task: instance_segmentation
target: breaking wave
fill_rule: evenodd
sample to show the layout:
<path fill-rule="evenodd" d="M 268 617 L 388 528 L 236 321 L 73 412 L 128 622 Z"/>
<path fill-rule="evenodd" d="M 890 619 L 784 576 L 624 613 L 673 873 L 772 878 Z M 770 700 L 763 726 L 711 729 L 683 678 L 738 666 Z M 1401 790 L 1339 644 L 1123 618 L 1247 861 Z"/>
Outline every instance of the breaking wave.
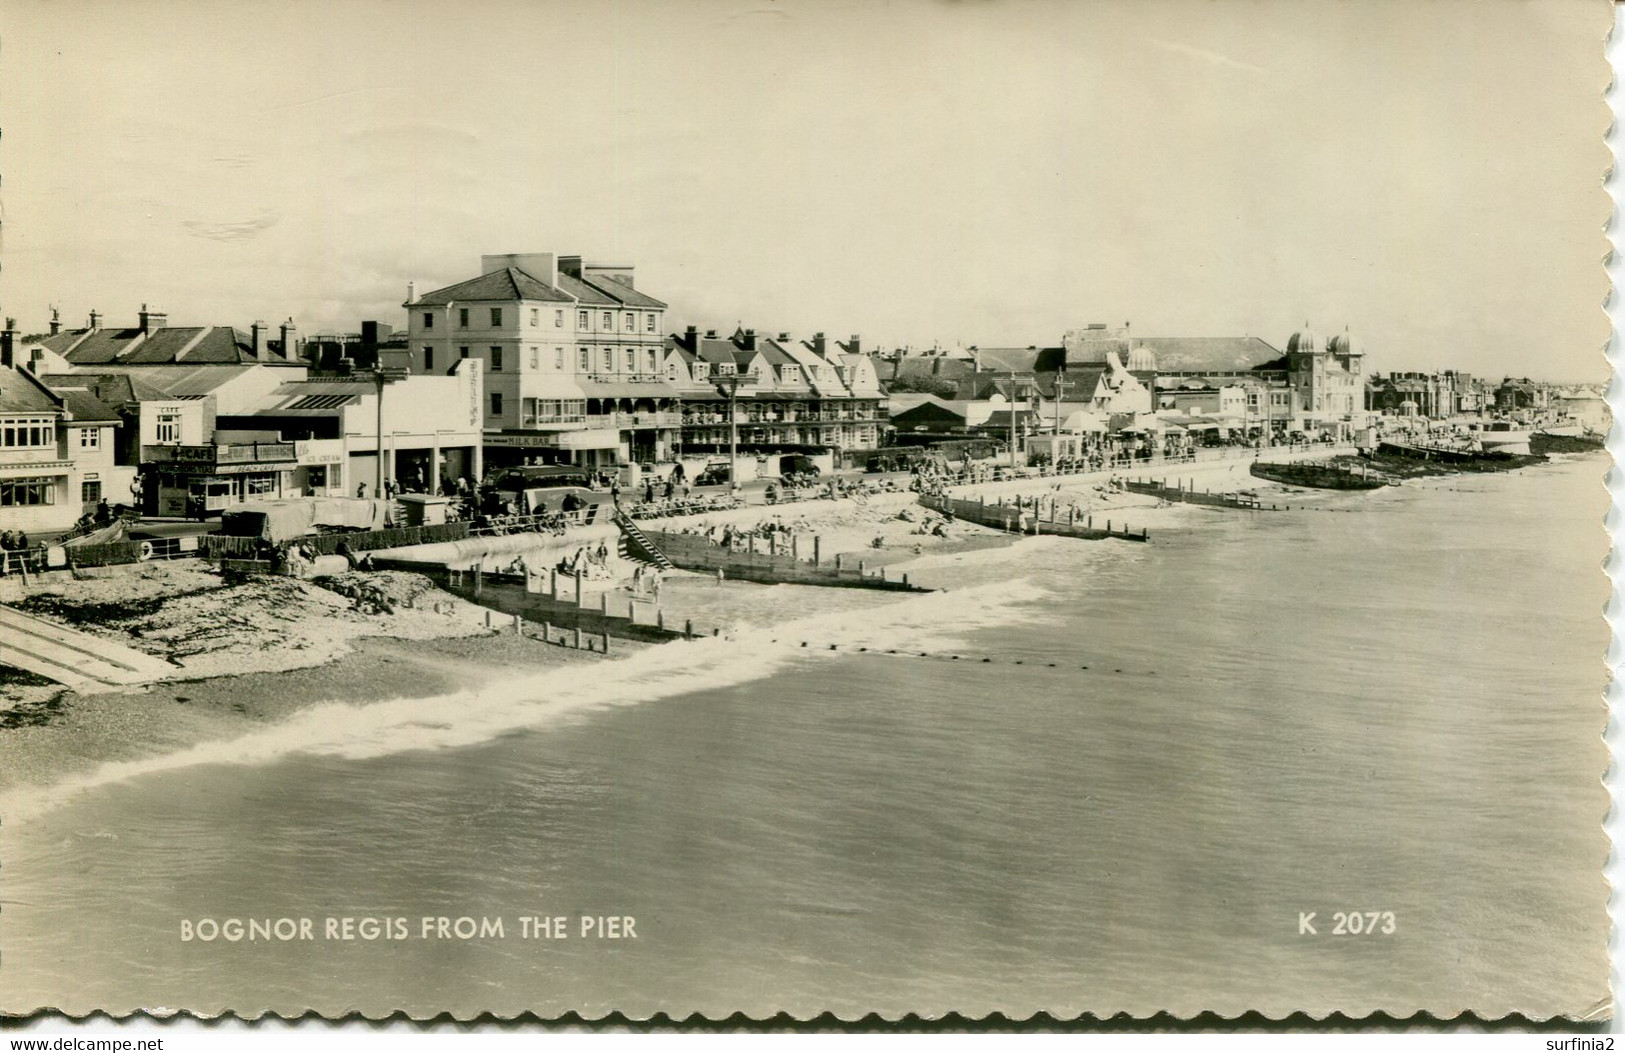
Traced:
<path fill-rule="evenodd" d="M 642 704 L 761 679 L 789 666 L 841 656 L 802 648 L 800 642 L 922 650 L 942 647 L 977 628 L 1026 621 L 1038 613 L 1032 604 L 1049 594 L 1041 587 L 1019 579 L 952 591 L 919 594 L 901 602 L 867 610 L 810 616 L 769 627 L 743 629 L 727 637 L 671 642 L 597 665 L 590 676 L 554 675 L 554 669 L 506 676 L 476 688 L 421 698 L 400 698 L 367 704 L 324 702 L 302 710 L 278 724 L 226 741 L 212 741 L 144 760 L 106 763 L 91 773 L 45 788 L 25 787 L 0 795 L 0 813 L 8 822 L 23 822 L 83 792 L 152 774 L 202 765 L 249 765 L 269 763 L 292 753 L 362 760 L 415 750 L 454 748 L 482 743 L 515 730 L 546 725 L 605 708 Z"/>

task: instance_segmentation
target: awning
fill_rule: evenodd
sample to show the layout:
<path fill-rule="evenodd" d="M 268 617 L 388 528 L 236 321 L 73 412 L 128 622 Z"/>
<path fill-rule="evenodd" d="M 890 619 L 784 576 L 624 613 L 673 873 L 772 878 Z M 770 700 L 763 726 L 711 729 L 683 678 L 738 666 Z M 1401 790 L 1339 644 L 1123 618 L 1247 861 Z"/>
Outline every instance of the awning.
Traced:
<path fill-rule="evenodd" d="M 610 380 L 584 379 L 575 381 L 581 393 L 578 397 L 584 397 L 589 399 L 620 398 L 636 399 L 641 398 L 661 398 L 676 399 L 679 394 L 676 388 L 666 380 L 646 380 L 642 381 L 624 380 Z"/>
<path fill-rule="evenodd" d="M 567 374 L 543 374 L 527 376 L 522 383 L 522 392 L 523 397 L 549 400 L 579 400 L 587 397 L 582 388 Z"/>

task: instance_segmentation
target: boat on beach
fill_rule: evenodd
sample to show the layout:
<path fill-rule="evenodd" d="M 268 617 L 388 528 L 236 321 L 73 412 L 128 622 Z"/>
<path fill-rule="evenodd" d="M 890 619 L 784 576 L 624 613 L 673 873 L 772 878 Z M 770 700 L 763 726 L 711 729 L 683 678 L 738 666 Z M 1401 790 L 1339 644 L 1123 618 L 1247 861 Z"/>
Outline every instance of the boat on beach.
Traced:
<path fill-rule="evenodd" d="M 1531 453 L 1530 444 L 1531 430 L 1526 427 L 1510 421 L 1490 421 L 1477 431 L 1477 436 L 1481 449 L 1486 454 L 1500 454 L 1527 455 Z"/>

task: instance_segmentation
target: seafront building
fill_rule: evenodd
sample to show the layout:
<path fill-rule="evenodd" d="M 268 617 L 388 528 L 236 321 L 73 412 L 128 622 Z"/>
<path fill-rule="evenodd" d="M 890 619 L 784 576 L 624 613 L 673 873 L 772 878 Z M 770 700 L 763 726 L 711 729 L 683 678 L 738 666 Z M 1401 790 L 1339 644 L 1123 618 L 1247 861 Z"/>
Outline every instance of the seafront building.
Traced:
<path fill-rule="evenodd" d="M 494 466 L 536 459 L 602 468 L 625 463 L 668 460 L 679 441 L 678 393 L 666 377 L 665 303 L 635 288 L 634 266 L 584 262 L 583 257 L 535 253 L 482 256 L 480 275 L 421 295 L 409 289 L 407 340 L 413 373 L 445 376 L 462 361 L 477 360 L 482 368 L 485 459 Z"/>
<path fill-rule="evenodd" d="M 681 453 L 684 459 L 726 454 L 735 435 L 730 428 L 730 412 L 737 418 L 737 450 L 768 461 L 767 475 L 793 472 L 805 457 L 824 471 L 845 465 L 836 463 L 878 449 L 885 415 L 881 385 L 856 336 L 832 350 L 823 332 L 806 341 L 796 341 L 785 331 L 772 338 L 742 327 L 726 338 L 691 327 L 667 339 L 667 376 L 676 389 L 682 405 Z"/>
<path fill-rule="evenodd" d="M 94 510 L 103 498 L 112 503 L 128 500 L 134 467 L 120 461 L 117 435 L 122 422 L 117 410 L 100 399 L 90 385 L 63 384 L 54 387 L 30 368 L 19 368 L 15 327 L 9 318 L 0 337 L 0 528 L 33 532 L 52 532 L 70 529 L 87 510 Z"/>

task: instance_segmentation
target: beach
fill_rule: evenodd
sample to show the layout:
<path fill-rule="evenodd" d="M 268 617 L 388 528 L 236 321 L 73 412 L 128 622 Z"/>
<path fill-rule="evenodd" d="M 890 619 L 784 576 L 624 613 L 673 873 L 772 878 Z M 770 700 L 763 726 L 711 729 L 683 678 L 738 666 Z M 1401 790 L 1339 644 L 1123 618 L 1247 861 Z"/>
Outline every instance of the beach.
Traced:
<path fill-rule="evenodd" d="M 24 673 L 0 684 L 0 741 L 6 744 L 7 763 L 0 771 L 0 791 L 51 784 L 111 762 L 132 761 L 216 740 L 226 740 L 278 722 L 309 706 L 340 699 L 355 705 L 476 688 L 492 677 L 601 661 L 601 657 L 486 627 L 484 609 L 435 588 L 419 576 L 387 572 L 372 575 L 386 595 L 411 596 L 415 605 L 386 611 L 305 581 L 271 577 L 229 587 L 196 561 L 179 561 L 40 588 L 22 607 L 59 611 L 54 620 L 167 658 L 180 640 L 196 640 L 199 623 L 228 627 L 231 633 L 214 647 L 181 658 L 174 678 L 127 690 L 81 693 Z M 100 624 L 60 616 L 62 612 L 95 613 L 99 609 L 124 612 Z"/>

